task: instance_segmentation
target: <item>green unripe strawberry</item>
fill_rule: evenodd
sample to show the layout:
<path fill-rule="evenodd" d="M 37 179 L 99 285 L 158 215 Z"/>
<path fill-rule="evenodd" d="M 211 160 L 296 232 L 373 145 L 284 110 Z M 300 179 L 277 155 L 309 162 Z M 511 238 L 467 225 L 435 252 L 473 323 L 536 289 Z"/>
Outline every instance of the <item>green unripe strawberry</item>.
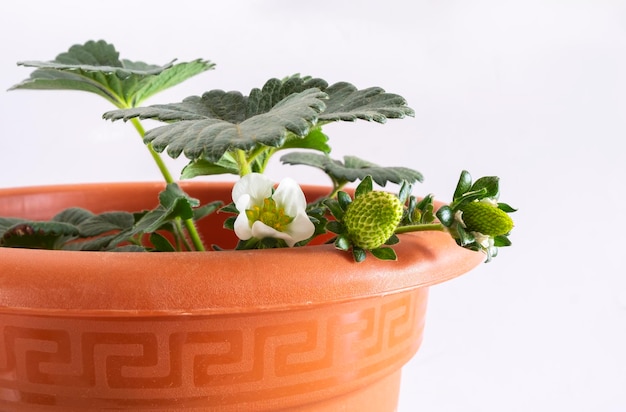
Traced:
<path fill-rule="evenodd" d="M 512 220 L 506 212 L 491 204 L 483 202 L 476 201 L 464 205 L 461 209 L 463 213 L 462 218 L 467 230 L 477 232 L 492 237 L 506 234 L 510 232 L 514 225 Z"/>
<path fill-rule="evenodd" d="M 390 193 L 378 191 L 371 191 L 355 198 L 353 202 L 349 205 L 344 215 L 343 222 L 347 230 L 349 237 L 354 245 L 364 249 L 376 249 L 385 243 L 393 234 L 402 217 L 403 211 L 403 206 L 397 196 Z"/>

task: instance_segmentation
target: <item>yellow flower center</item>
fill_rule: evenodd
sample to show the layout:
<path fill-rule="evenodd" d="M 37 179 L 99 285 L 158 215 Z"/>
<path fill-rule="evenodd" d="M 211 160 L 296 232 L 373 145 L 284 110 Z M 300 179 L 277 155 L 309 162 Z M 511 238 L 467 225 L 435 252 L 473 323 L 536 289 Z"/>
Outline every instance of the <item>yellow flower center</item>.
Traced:
<path fill-rule="evenodd" d="M 251 226 L 256 221 L 260 221 L 266 225 L 280 232 L 284 232 L 289 224 L 295 219 L 285 214 L 284 208 L 278 206 L 272 198 L 265 198 L 262 205 L 255 205 L 250 209 L 246 210 L 246 215 Z"/>

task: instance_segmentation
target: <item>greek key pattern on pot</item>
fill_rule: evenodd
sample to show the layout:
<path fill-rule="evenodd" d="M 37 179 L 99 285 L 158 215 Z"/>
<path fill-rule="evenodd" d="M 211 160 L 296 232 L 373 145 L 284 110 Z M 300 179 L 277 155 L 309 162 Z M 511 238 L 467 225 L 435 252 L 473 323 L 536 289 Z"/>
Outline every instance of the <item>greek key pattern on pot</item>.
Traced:
<path fill-rule="evenodd" d="M 90 397 L 111 405 L 128 395 L 138 406 L 176 400 L 177 404 L 193 406 L 196 401 L 229 404 L 252 401 L 262 396 L 279 398 L 299 391 L 328 390 L 343 382 L 351 385 L 374 374 L 384 374 L 392 364 L 408 360 L 417 349 L 421 337 L 426 296 L 413 292 L 372 299 L 366 307 L 347 303 L 332 311 L 318 308 L 258 315 L 223 316 L 189 316 L 183 321 L 170 317 L 154 317 L 140 321 L 132 318 L 71 318 L 0 315 L 0 401 L 34 403 L 54 405 L 71 404 L 73 397 Z"/>

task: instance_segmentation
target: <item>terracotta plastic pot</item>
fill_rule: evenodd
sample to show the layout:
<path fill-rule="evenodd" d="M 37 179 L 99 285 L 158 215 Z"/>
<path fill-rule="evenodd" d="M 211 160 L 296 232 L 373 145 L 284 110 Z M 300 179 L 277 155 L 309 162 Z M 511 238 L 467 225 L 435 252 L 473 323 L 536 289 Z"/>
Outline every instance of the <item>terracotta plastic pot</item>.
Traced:
<path fill-rule="evenodd" d="M 428 287 L 467 272 L 482 261 L 482 255 L 459 248 L 443 233 L 404 235 L 396 247 L 398 262 L 385 262 L 370 258 L 359 265 L 330 245 L 278 250 L 175 253 L 129 253 L 53 251 L 0 248 L 0 411 L 148 410 L 159 411 L 394 411 L 397 406 L 401 367 L 416 353 L 422 339 Z M 154 207 L 162 183 L 120 183 L 114 184 L 74 185 L 0 190 L 0 215 L 45 219 L 69 206 L 81 206 L 96 212 L 111 210 L 137 210 Z M 229 200 L 231 185 L 194 182 L 182 185 L 189 194 L 204 201 L 219 199 Z M 209 244 L 233 245 L 232 233 L 221 228 L 223 214 L 206 219 L 200 227 Z M 326 192 L 324 188 L 305 188 L 309 200 Z"/>

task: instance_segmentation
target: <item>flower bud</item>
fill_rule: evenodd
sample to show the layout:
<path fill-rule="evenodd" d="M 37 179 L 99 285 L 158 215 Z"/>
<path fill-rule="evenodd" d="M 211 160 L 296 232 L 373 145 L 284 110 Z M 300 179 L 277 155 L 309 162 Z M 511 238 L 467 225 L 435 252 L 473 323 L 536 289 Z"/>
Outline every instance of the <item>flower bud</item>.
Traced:
<path fill-rule="evenodd" d="M 474 201 L 461 207 L 463 221 L 468 231 L 480 233 L 484 235 L 493 237 L 509 233 L 513 227 L 513 221 L 506 212 L 491 204 L 486 202 Z"/>
<path fill-rule="evenodd" d="M 383 245 L 394 233 L 403 215 L 403 206 L 397 196 L 390 193 L 378 191 L 372 191 L 356 197 L 346 210 L 343 221 L 352 242 L 355 246 L 365 249 L 375 249 Z"/>

